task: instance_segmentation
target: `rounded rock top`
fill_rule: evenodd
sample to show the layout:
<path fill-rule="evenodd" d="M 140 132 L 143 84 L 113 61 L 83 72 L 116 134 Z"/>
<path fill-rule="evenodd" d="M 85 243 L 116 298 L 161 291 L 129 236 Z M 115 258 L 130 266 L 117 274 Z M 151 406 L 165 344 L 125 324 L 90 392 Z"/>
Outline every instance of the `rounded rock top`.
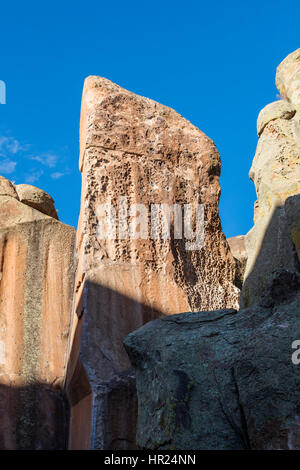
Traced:
<path fill-rule="evenodd" d="M 289 120 L 295 115 L 296 111 L 292 104 L 285 100 L 278 100 L 267 105 L 260 111 L 257 122 L 257 132 L 259 137 L 260 137 L 264 129 L 269 122 L 276 119 L 284 119 Z"/>
<path fill-rule="evenodd" d="M 290 101 L 293 101 L 292 92 L 293 85 L 296 80 L 299 81 L 300 65 L 300 48 L 299 48 L 290 54 L 281 62 L 277 68 L 276 73 L 276 86 L 283 97 L 289 98 Z"/>
<path fill-rule="evenodd" d="M 6 178 L 2 176 L 0 176 L 0 196 L 10 196 L 16 199 L 19 199 L 18 195 L 16 191 L 15 187 L 11 181 Z"/>
<path fill-rule="evenodd" d="M 20 201 L 25 204 L 45 214 L 58 220 L 57 212 L 55 208 L 54 201 L 50 195 L 44 191 L 34 186 L 26 184 L 20 184 L 15 186 L 16 191 Z"/>

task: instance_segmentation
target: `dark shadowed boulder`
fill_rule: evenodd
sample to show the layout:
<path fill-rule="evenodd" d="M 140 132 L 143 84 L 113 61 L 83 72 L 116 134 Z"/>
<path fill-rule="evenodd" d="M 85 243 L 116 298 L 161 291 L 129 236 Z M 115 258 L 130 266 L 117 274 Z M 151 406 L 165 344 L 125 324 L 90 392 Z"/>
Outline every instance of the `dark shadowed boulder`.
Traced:
<path fill-rule="evenodd" d="M 277 272 L 270 287 L 267 307 L 257 306 L 237 312 L 229 309 L 210 312 L 189 313 L 162 318 L 149 323 L 128 336 L 125 341 L 125 347 L 136 370 L 139 411 L 137 438 L 138 446 L 143 449 L 300 449 L 300 367 L 292 363 L 292 342 L 300 338 L 300 308 L 299 279 L 294 279 L 294 273 Z M 286 289 L 278 290 L 278 283 L 293 283 L 293 290 L 286 295 Z"/>

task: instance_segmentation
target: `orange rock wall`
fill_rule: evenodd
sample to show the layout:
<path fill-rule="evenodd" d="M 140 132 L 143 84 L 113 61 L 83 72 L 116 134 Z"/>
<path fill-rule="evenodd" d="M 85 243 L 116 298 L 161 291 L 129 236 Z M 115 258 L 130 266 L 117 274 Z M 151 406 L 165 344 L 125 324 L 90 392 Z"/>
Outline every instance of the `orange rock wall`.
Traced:
<path fill-rule="evenodd" d="M 22 203 L 16 197 L 1 195 L 0 200 L 0 391 L 1 418 L 0 423 L 0 449 L 62 449 L 66 447 L 68 436 L 68 405 L 65 395 L 65 381 L 68 362 L 68 347 L 71 318 L 74 277 L 74 252 L 75 230 L 40 212 Z"/>
<path fill-rule="evenodd" d="M 213 142 L 198 129 L 174 111 L 149 99 L 138 96 L 102 78 L 90 76 L 85 83 L 82 102 L 80 144 L 80 169 L 82 173 L 82 195 L 77 237 L 78 268 L 76 278 L 76 292 L 74 310 L 77 314 L 73 329 L 74 343 L 72 365 L 80 355 L 87 372 L 93 392 L 93 419 L 91 447 L 101 449 L 135 448 L 136 400 L 130 363 L 122 344 L 124 337 L 133 330 L 162 315 L 192 311 L 238 306 L 239 291 L 235 285 L 236 267 L 221 227 L 218 213 L 220 160 L 218 152 Z M 102 233 L 99 207 L 110 202 L 116 209 L 124 196 L 128 205 L 129 225 L 133 219 L 130 207 L 142 203 L 148 212 L 149 232 L 151 204 L 178 204 L 182 208 L 187 204 L 204 206 L 204 245 L 195 251 L 186 250 L 185 239 L 161 239 L 120 237 L 120 232 L 112 239 L 105 238 Z M 112 403 L 117 394 L 122 403 L 122 412 Z M 117 214 L 117 224 L 121 220 Z"/>

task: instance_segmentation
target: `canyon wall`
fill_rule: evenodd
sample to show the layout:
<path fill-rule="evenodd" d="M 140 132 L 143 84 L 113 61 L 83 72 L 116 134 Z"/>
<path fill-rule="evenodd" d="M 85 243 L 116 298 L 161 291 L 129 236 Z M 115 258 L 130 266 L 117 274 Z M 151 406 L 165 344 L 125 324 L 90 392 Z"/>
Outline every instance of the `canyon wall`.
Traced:
<path fill-rule="evenodd" d="M 82 338 L 74 341 L 73 354 L 75 364 L 79 354 L 86 370 L 93 390 L 91 447 L 97 449 L 135 449 L 135 431 L 137 408 L 134 373 L 122 343 L 127 334 L 153 319 L 174 313 L 204 309 L 238 307 L 237 268 L 222 230 L 218 212 L 220 157 L 214 143 L 198 129 L 173 110 L 151 100 L 134 94 L 103 78 L 89 77 L 85 82 L 83 94 L 80 131 L 80 169 L 82 173 L 82 195 L 77 237 L 78 267 L 76 281 L 74 338 Z M 189 232 L 186 215 L 190 209 L 192 214 Z"/>

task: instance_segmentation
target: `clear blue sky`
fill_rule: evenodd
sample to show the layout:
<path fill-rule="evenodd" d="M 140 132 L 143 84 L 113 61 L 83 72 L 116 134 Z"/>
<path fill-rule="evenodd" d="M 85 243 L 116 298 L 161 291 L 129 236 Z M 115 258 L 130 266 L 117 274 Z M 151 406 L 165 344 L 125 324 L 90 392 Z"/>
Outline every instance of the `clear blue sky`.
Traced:
<path fill-rule="evenodd" d="M 278 98 L 274 83 L 275 68 L 287 54 L 300 47 L 300 0 L 262 1 L 179 1 L 103 1 L 99 0 L 69 1 L 18 1 L 0 2 L 0 45 L 1 49 L 0 78 L 7 83 L 7 105 L 0 105 L 0 173 L 17 183 L 29 182 L 48 191 L 55 200 L 61 221 L 76 226 L 80 202 L 81 180 L 78 168 L 80 102 L 84 78 L 89 75 L 103 76 L 132 91 L 172 107 L 198 127 L 214 140 L 221 155 L 222 163 L 220 214 L 225 235 L 230 236 L 246 233 L 252 225 L 255 190 L 248 176 L 257 141 L 256 120 L 259 110 L 268 103 Z"/>

